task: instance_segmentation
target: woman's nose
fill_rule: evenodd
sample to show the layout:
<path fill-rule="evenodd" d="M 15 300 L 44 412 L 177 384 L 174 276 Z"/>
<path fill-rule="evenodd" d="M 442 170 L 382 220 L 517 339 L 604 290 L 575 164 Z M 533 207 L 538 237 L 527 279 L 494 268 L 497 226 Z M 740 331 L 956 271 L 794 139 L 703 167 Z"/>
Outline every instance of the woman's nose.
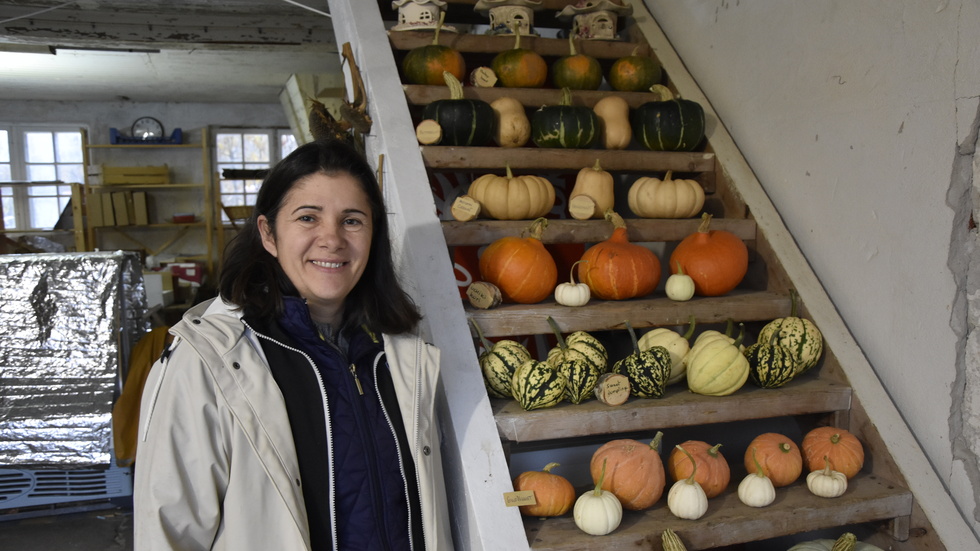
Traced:
<path fill-rule="evenodd" d="M 333 224 L 321 224 L 318 228 L 317 243 L 319 246 L 333 249 L 336 248 L 342 247 L 345 241 L 342 229 L 338 226 Z"/>

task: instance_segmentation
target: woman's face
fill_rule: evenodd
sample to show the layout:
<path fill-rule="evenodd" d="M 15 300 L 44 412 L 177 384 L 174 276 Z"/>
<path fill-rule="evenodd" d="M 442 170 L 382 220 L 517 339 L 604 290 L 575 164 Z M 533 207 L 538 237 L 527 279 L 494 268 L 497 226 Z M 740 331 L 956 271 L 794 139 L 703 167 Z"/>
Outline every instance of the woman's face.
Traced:
<path fill-rule="evenodd" d="M 363 274 L 367 263 L 373 234 L 372 215 L 368 199 L 355 178 L 344 172 L 329 175 L 318 172 L 298 180 L 287 194 L 277 216 L 274 232 L 264 214 L 257 219 L 265 249 L 276 258 L 287 276 L 302 297 L 306 298 L 313 320 L 338 326 L 342 318 L 344 300 Z"/>

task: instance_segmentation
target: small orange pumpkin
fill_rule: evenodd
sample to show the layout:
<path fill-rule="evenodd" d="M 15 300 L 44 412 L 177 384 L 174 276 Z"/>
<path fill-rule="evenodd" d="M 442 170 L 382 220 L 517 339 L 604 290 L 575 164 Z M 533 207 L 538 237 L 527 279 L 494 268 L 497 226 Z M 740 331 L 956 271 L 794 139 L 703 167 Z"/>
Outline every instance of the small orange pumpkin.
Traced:
<path fill-rule="evenodd" d="M 546 83 L 548 75 L 548 66 L 543 57 L 533 50 L 520 47 L 521 37 L 520 26 L 516 25 L 513 30 L 516 36 L 514 47 L 497 54 L 491 61 L 491 67 L 501 86 L 511 88 L 536 88 L 541 87 Z"/>
<path fill-rule="evenodd" d="M 659 431 L 649 445 L 632 439 L 621 439 L 610 441 L 603 445 L 593 454 L 590 464 L 590 471 L 594 482 L 598 483 L 602 475 L 603 467 L 605 463 L 605 476 L 602 480 L 601 489 L 612 492 L 619 500 L 624 508 L 630 510 L 642 510 L 648 508 L 658 501 L 662 495 L 666 483 L 664 466 L 659 452 L 663 434 Z"/>
<path fill-rule="evenodd" d="M 673 272 L 680 262 L 684 272 L 694 280 L 696 294 L 702 296 L 719 296 L 730 292 L 742 281 L 748 270 L 748 250 L 743 241 L 732 233 L 724 230 L 710 230 L 711 213 L 704 213 L 698 230 L 681 241 L 670 256 L 670 266 Z"/>
<path fill-rule="evenodd" d="M 824 457 L 829 461 L 831 469 L 841 472 L 849 479 L 853 478 L 863 467 L 865 454 L 861 443 L 858 438 L 845 429 L 828 426 L 813 429 L 805 435 L 802 444 L 802 448 L 808 471 L 811 472 L 823 469 L 825 464 Z"/>
<path fill-rule="evenodd" d="M 747 471 L 751 473 L 760 469 L 765 476 L 769 477 L 775 487 L 787 486 L 797 480 L 802 473 L 803 460 L 800 448 L 789 438 L 779 433 L 765 433 L 758 436 L 749 444 L 744 456 L 744 464 Z M 755 450 L 758 467 L 753 459 L 753 450 Z"/>
<path fill-rule="evenodd" d="M 540 240 L 542 234 L 547 225 L 547 219 L 537 218 L 526 230 L 530 237 L 503 237 L 488 245 L 479 258 L 479 268 L 482 279 L 497 286 L 500 290 L 504 301 L 528 304 L 540 302 L 550 295 L 557 285 L 557 266 L 554 259 Z"/>
<path fill-rule="evenodd" d="M 594 297 L 605 300 L 622 300 L 647 295 L 655 290 L 661 275 L 660 261 L 652 251 L 644 247 L 629 242 L 626 224 L 623 218 L 609 208 L 604 215 L 606 219 L 613 223 L 614 227 L 611 237 L 587 249 L 581 259 L 585 261 L 579 267 L 579 279 L 588 285 Z"/>
<path fill-rule="evenodd" d="M 535 517 L 553 517 L 562 515 L 569 511 L 576 499 L 575 489 L 567 479 L 550 471 L 559 465 L 559 463 L 548 463 L 541 471 L 529 471 L 519 474 L 513 481 L 515 491 L 533 491 L 536 504 L 518 507 L 522 515 Z"/>
<path fill-rule="evenodd" d="M 702 441 L 689 440 L 679 445 L 691 455 L 696 465 L 696 471 L 686 455 L 676 446 L 669 455 L 667 463 L 667 470 L 674 481 L 685 479 L 691 476 L 692 470 L 695 470 L 695 479 L 701 486 L 708 498 L 714 497 L 722 493 L 730 482 L 730 466 L 719 450 L 721 443 L 714 446 Z"/>

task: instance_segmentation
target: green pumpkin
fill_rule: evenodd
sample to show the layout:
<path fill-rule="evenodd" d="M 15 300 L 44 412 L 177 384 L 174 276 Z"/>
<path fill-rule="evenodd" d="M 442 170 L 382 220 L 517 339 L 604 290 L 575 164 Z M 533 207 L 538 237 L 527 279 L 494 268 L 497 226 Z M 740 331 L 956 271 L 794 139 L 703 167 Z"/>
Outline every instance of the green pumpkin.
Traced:
<path fill-rule="evenodd" d="M 790 316 L 771 321 L 762 328 L 758 337 L 760 341 L 768 341 L 773 335 L 777 335 L 775 342 L 790 349 L 798 362 L 798 370 L 796 375 L 802 374 L 816 365 L 821 357 L 823 346 L 822 334 L 813 322 L 797 316 L 799 297 L 795 290 L 791 289 L 790 294 L 792 303 Z"/>
<path fill-rule="evenodd" d="M 476 99 L 464 99 L 462 85 L 456 77 L 448 72 L 444 72 L 443 76 L 450 91 L 450 99 L 433 101 L 424 107 L 422 118 L 437 121 L 442 129 L 442 138 L 438 145 L 457 146 L 483 146 L 490 142 L 495 130 L 495 114 L 489 103 Z"/>
<path fill-rule="evenodd" d="M 630 55 L 619 58 L 612 65 L 607 76 L 607 80 L 612 88 L 617 91 L 640 92 L 648 91 L 653 85 L 659 83 L 662 77 L 662 68 L 658 61 L 651 57 L 638 55 L 639 47 L 635 47 Z"/>
<path fill-rule="evenodd" d="M 748 361 L 750 370 L 749 375 L 754 384 L 762 388 L 778 388 L 791 381 L 798 371 L 798 361 L 788 348 L 778 343 L 775 331 L 768 341 L 761 340 L 745 349 L 743 353 Z"/>
<path fill-rule="evenodd" d="M 659 398 L 663 396 L 671 373 L 672 362 L 669 350 L 661 345 L 653 346 L 645 350 L 640 349 L 635 333 L 630 323 L 626 320 L 626 326 L 633 344 L 633 353 L 618 362 L 614 365 L 613 371 L 624 375 L 629 379 L 631 395 L 643 398 Z"/>
<path fill-rule="evenodd" d="M 584 106 L 572 106 L 571 101 L 571 94 L 569 88 L 563 88 L 561 92 L 561 99 L 559 105 L 542 106 L 532 114 L 531 122 L 532 140 L 538 147 L 584 149 L 591 148 L 597 141 L 599 134 L 599 119 L 592 109 Z"/>
<path fill-rule="evenodd" d="M 607 355 L 605 348 L 600 342 L 584 331 L 577 331 L 566 338 L 562 336 L 556 322 L 549 315 L 548 320 L 556 336 L 558 344 L 550 350 L 546 361 L 564 374 L 566 379 L 565 398 L 572 403 L 577 404 L 592 396 L 600 375 L 606 371 Z"/>
<path fill-rule="evenodd" d="M 564 374 L 549 363 L 531 359 L 522 364 L 515 372 L 511 385 L 513 396 L 523 408 L 528 411 L 541 408 L 551 407 L 558 404 L 563 398 L 567 381 Z"/>
<path fill-rule="evenodd" d="M 703 108 L 697 103 L 689 100 L 673 98 L 672 94 L 663 85 L 656 85 L 652 88 L 660 94 L 661 100 L 647 102 L 632 110 L 629 116 L 634 137 L 647 148 L 654 151 L 693 151 L 705 138 L 705 116 Z"/>
<path fill-rule="evenodd" d="M 514 373 L 522 364 L 531 359 L 529 351 L 518 342 L 510 340 L 503 340 L 493 343 L 484 337 L 480 328 L 474 320 L 470 320 L 485 350 L 479 357 L 479 362 L 484 378 L 485 385 L 490 396 L 497 398 L 509 398 L 513 396 L 511 385 Z"/>

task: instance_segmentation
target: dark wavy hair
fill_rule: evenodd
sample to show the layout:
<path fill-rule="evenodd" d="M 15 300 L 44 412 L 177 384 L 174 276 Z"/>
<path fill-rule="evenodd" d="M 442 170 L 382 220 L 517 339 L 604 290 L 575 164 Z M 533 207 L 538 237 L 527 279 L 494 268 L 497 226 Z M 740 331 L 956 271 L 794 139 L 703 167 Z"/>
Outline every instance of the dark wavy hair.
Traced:
<path fill-rule="evenodd" d="M 218 287 L 220 297 L 253 315 L 279 317 L 283 310 L 283 296 L 298 296 L 298 292 L 275 258 L 263 246 L 257 220 L 260 215 L 266 216 L 270 227 L 275 228 L 276 219 L 288 193 L 299 180 L 311 174 L 321 172 L 329 175 L 344 173 L 351 175 L 360 185 L 370 203 L 373 233 L 367 265 L 360 279 L 345 300 L 344 326 L 365 324 L 373 331 L 395 334 L 411 331 L 422 317 L 418 308 L 401 286 L 395 271 L 384 200 L 374 172 L 363 156 L 349 144 L 334 140 L 312 142 L 301 146 L 271 169 L 259 190 L 253 212 L 241 230 L 229 243 L 224 253 Z"/>

